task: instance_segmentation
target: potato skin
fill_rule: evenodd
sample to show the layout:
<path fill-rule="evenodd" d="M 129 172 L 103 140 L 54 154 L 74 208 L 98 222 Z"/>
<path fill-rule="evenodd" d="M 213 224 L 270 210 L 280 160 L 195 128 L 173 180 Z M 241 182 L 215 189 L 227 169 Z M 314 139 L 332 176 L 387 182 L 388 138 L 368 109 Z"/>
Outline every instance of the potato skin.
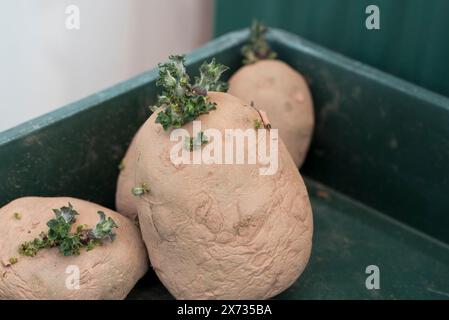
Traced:
<path fill-rule="evenodd" d="M 93 203 L 68 197 L 49 198 L 39 197 L 24 197 L 12 202 L 0 209 L 0 299 L 124 299 L 138 280 L 144 275 L 148 268 L 148 260 L 145 248 L 138 229 L 130 220 L 113 211 Z M 35 257 L 22 256 L 18 252 L 19 245 L 36 237 L 43 231 L 47 231 L 46 222 L 54 217 L 53 208 L 60 208 L 69 202 L 79 214 L 73 228 L 78 225 L 83 224 L 94 227 L 99 218 L 97 211 L 101 210 L 115 221 L 119 227 L 114 230 L 117 236 L 113 242 L 105 241 L 103 246 L 99 246 L 88 252 L 83 248 L 80 255 L 64 257 L 56 248 L 40 250 Z M 80 290 L 67 290 L 66 279 L 71 274 L 66 274 L 66 268 L 71 265 L 78 266 L 80 271 Z M 12 257 L 18 257 L 18 263 L 8 266 L 8 260 Z M 17 220 L 13 216 L 15 212 L 20 213 L 21 219 Z"/>
<path fill-rule="evenodd" d="M 305 80 L 300 74 L 285 63 L 279 60 L 262 60 L 253 64 L 244 66 L 234 73 L 229 82 L 229 93 L 247 102 L 253 101 L 258 109 L 264 110 L 268 116 L 273 128 L 278 128 L 280 136 L 284 142 L 292 157 L 297 167 L 301 167 L 303 163 L 307 153 L 313 133 L 314 123 L 314 114 L 313 103 L 309 89 Z"/>
<path fill-rule="evenodd" d="M 136 138 L 139 132 L 139 130 L 133 138 L 129 147 L 122 161 L 124 168 L 120 171 L 117 182 L 116 196 L 115 198 L 116 208 L 117 212 L 129 218 L 134 220 L 137 216 L 137 210 L 135 202 L 135 197 L 131 191 L 134 186 L 135 188 L 135 163 L 137 156 L 136 157 L 135 144 Z"/>
<path fill-rule="evenodd" d="M 148 183 L 151 191 L 136 200 L 142 234 L 147 247 L 152 265 L 160 279 L 170 292 L 178 299 L 264 299 L 272 297 L 289 287 L 303 271 L 308 261 L 311 251 L 313 227 L 310 203 L 304 183 L 291 157 L 280 140 L 279 147 L 279 168 L 276 174 L 269 176 L 259 175 L 259 165 L 222 165 L 218 164 L 204 165 L 174 165 L 169 159 L 170 149 L 176 143 L 169 140 L 170 133 L 164 131 L 160 125 L 155 123 L 155 112 L 143 126 L 136 142 L 138 157 L 136 164 L 136 183 Z M 227 128 L 254 128 L 254 120 L 259 118 L 257 111 L 241 100 L 226 93 L 209 92 L 209 96 L 217 105 L 217 109 L 200 117 L 203 129 L 216 128 L 222 132 Z M 192 122 L 183 127 L 192 133 Z"/>

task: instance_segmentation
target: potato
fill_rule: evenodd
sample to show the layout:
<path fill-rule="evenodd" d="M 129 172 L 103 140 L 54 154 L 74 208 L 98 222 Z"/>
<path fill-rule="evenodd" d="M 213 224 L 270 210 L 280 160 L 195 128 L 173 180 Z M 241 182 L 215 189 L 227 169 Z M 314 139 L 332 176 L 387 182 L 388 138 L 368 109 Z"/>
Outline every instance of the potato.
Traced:
<path fill-rule="evenodd" d="M 134 186 L 135 176 L 135 163 L 136 159 L 135 144 L 136 137 L 138 133 L 136 133 L 122 161 L 123 168 L 121 170 L 118 177 L 116 195 L 115 199 L 117 212 L 125 216 L 134 220 L 137 216 L 137 211 L 135 203 L 135 197 L 131 191 Z"/>
<path fill-rule="evenodd" d="M 311 252 L 313 225 L 310 203 L 304 183 L 291 157 L 279 139 L 279 166 L 275 175 L 259 175 L 260 164 L 202 164 L 194 165 L 182 164 L 176 165 L 170 161 L 170 152 L 175 142 L 170 141 L 170 132 L 164 131 L 160 124 L 155 123 L 157 111 L 145 123 L 136 141 L 137 160 L 136 165 L 136 185 L 146 183 L 150 191 L 136 198 L 137 207 L 141 229 L 154 270 L 167 289 L 178 299 L 267 299 L 279 293 L 294 283 L 306 266 Z M 203 129 L 216 128 L 223 133 L 226 128 L 254 129 L 254 120 L 261 118 L 257 111 L 241 100 L 226 93 L 209 92 L 210 99 L 217 104 L 217 109 L 199 117 Z M 193 133 L 191 121 L 182 127 Z"/>
<path fill-rule="evenodd" d="M 145 273 L 148 267 L 148 261 L 146 251 L 138 229 L 130 220 L 110 210 L 93 203 L 77 199 L 65 197 L 52 198 L 38 197 L 24 197 L 12 202 L 0 209 L 0 299 L 124 299 L 135 284 Z M 92 228 L 100 220 L 97 211 L 102 211 L 116 222 L 119 228 L 113 229 L 117 236 L 113 242 L 109 240 L 89 251 L 82 249 L 79 256 L 63 256 L 57 248 L 42 249 L 33 257 L 23 256 L 18 253 L 19 246 L 26 241 L 30 241 L 37 237 L 40 233 L 48 230 L 46 222 L 55 217 L 52 209 L 66 206 L 69 201 L 79 214 L 72 230 L 79 225 L 86 224 Z M 71 282 L 71 277 L 75 276 L 79 267 L 79 289 L 72 285 L 77 282 Z"/>
<path fill-rule="evenodd" d="M 245 101 L 249 102 L 253 101 L 256 107 L 266 112 L 273 128 L 278 128 L 280 137 L 284 142 L 292 157 L 297 167 L 301 167 L 308 150 L 312 136 L 314 125 L 314 115 L 313 104 L 310 92 L 306 82 L 301 75 L 284 62 L 277 60 L 261 60 L 255 63 L 247 65 L 238 70 L 229 81 L 229 93 Z"/>

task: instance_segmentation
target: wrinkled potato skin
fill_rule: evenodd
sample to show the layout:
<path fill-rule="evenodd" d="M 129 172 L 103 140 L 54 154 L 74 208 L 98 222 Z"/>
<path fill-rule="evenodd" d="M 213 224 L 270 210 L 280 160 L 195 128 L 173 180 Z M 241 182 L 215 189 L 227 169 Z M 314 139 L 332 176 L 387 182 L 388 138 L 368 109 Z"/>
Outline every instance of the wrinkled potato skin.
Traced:
<path fill-rule="evenodd" d="M 134 220 L 137 216 L 137 211 L 135 203 L 135 197 L 131 192 L 133 187 L 135 187 L 134 183 L 135 181 L 135 163 L 136 159 L 135 144 L 136 138 L 139 132 L 139 130 L 132 140 L 130 145 L 122 161 L 124 168 L 120 171 L 117 182 L 116 197 L 115 196 L 116 208 L 117 212 L 129 218 Z"/>
<path fill-rule="evenodd" d="M 145 273 L 148 267 L 148 260 L 145 248 L 138 229 L 130 220 L 115 212 L 95 204 L 86 201 L 65 197 L 53 198 L 33 197 L 19 198 L 0 209 L 0 299 L 121 299 L 125 298 L 134 285 Z M 18 252 L 19 245 L 26 241 L 30 241 L 36 237 L 42 232 L 48 230 L 47 221 L 55 217 L 52 208 L 59 208 L 70 202 L 79 214 L 72 230 L 76 231 L 76 225 L 85 224 L 93 228 L 99 219 L 97 211 L 103 211 L 116 222 L 119 228 L 114 229 L 117 236 L 113 242 L 105 241 L 103 246 L 98 246 L 88 252 L 83 248 L 80 255 L 64 257 L 57 248 L 45 249 L 40 250 L 35 257 L 21 256 Z M 80 275 L 80 290 L 71 290 L 66 288 L 66 280 L 72 273 L 66 273 L 66 268 L 71 265 L 79 266 Z M 16 264 L 8 266 L 8 259 L 15 256 L 19 259 Z M 15 212 L 20 213 L 21 219 L 17 220 L 13 216 Z"/>
<path fill-rule="evenodd" d="M 144 125 L 136 142 L 137 154 L 136 171 L 137 183 L 147 182 L 152 191 L 136 200 L 142 234 L 147 247 L 153 268 L 167 289 L 178 299 L 267 299 L 279 293 L 291 285 L 303 271 L 308 261 L 311 250 L 313 228 L 311 207 L 304 182 L 281 140 L 279 144 L 279 169 L 275 175 L 267 176 L 259 175 L 259 165 L 174 165 L 169 158 L 170 149 L 176 143 L 169 140 L 170 133 L 164 131 L 161 125 L 155 123 L 156 111 Z M 225 128 L 254 128 L 254 120 L 259 118 L 257 111 L 239 99 L 225 93 L 210 92 L 209 96 L 217 105 L 217 109 L 200 117 L 203 132 L 206 128 L 217 128 L 223 133 Z M 183 127 L 192 133 L 192 122 Z"/>
<path fill-rule="evenodd" d="M 244 66 L 233 75 L 229 81 L 229 93 L 248 102 L 253 101 L 258 109 L 264 110 L 267 114 L 273 128 L 278 128 L 280 137 L 284 142 L 292 157 L 297 167 L 301 167 L 305 159 L 312 137 L 314 125 L 314 116 L 313 103 L 309 89 L 305 80 L 301 75 L 284 62 L 277 60 L 262 60 L 254 64 Z"/>

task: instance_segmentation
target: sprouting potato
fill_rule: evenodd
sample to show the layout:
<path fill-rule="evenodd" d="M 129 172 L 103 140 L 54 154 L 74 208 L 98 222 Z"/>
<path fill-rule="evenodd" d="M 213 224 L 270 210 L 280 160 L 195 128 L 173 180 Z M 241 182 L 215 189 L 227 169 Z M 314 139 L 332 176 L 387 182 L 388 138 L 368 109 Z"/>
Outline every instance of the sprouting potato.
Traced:
<path fill-rule="evenodd" d="M 68 197 L 49 198 L 41 197 L 25 197 L 13 201 L 0 209 L 0 292 L 0 299 L 123 299 L 148 269 L 148 260 L 140 232 L 131 220 L 113 211 L 93 203 Z M 69 224 L 69 232 L 63 239 L 71 241 L 50 240 L 59 237 L 67 231 L 58 224 L 58 220 L 64 227 L 69 221 L 67 217 L 75 218 Z M 56 224 L 53 229 L 61 234 L 52 234 L 47 223 L 53 226 L 50 221 Z M 74 215 L 66 215 L 72 211 Z"/>
<path fill-rule="evenodd" d="M 312 137 L 314 126 L 314 114 L 313 103 L 308 85 L 301 74 L 282 61 L 274 59 L 276 55 L 270 48 L 264 38 L 266 28 L 255 22 L 252 27 L 250 43 L 243 48 L 244 60 L 245 65 L 236 72 L 229 81 L 229 93 L 245 101 L 254 103 L 256 107 L 266 112 L 273 128 L 278 128 L 281 137 L 295 162 L 296 166 L 301 167 L 305 159 Z"/>
<path fill-rule="evenodd" d="M 310 203 L 304 183 L 292 159 L 283 143 L 279 140 L 279 167 L 275 175 L 259 175 L 260 166 L 247 164 L 223 165 L 219 164 L 177 165 L 172 164 L 169 156 L 173 143 L 169 139 L 169 135 L 155 120 L 157 116 L 156 112 L 147 120 L 137 138 L 136 149 L 138 156 L 136 164 L 136 184 L 145 183 L 149 186 L 149 191 L 136 198 L 141 230 L 154 270 L 167 289 L 178 299 L 264 299 L 272 297 L 289 287 L 300 275 L 306 266 L 311 252 L 313 227 Z M 233 96 L 225 93 L 209 92 L 208 98 L 217 105 L 217 109 L 199 117 L 202 127 L 215 128 L 224 134 L 224 130 L 229 128 L 254 129 L 254 120 L 259 118 L 258 112 L 248 104 Z M 192 122 L 182 126 L 192 134 Z"/>
<path fill-rule="evenodd" d="M 251 130 L 255 133 L 267 127 L 266 118 L 257 108 L 229 94 L 214 91 L 225 87 L 218 79 L 224 68 L 214 63 L 203 65 L 195 85 L 191 86 L 181 56 L 172 56 L 170 62 L 160 66 L 158 82 L 164 89 L 158 99 L 155 111 L 140 129 L 130 146 L 125 158 L 125 166 L 118 183 L 127 185 L 118 187 L 117 197 L 130 197 L 119 190 L 133 189 L 133 201 L 117 200 L 118 211 L 131 212 L 137 210 L 142 233 L 153 268 L 164 285 L 177 299 L 266 299 L 280 293 L 298 279 L 308 262 L 312 246 L 313 221 L 311 208 L 306 188 L 294 162 L 281 139 L 278 139 L 278 168 L 272 175 L 261 175 L 259 170 L 265 165 L 260 164 L 194 164 L 174 163 L 171 154 L 175 142 L 170 140 L 171 129 L 180 127 L 188 131 L 191 136 L 184 147 L 193 155 L 206 149 L 213 143 L 206 134 L 194 135 L 192 119 L 199 120 L 203 129 L 217 129 L 223 138 L 227 129 Z M 264 143 L 256 139 L 257 149 L 268 146 L 268 140 Z M 183 110 L 177 106 L 193 105 L 193 109 Z M 248 142 L 245 146 L 246 153 L 250 147 Z"/>

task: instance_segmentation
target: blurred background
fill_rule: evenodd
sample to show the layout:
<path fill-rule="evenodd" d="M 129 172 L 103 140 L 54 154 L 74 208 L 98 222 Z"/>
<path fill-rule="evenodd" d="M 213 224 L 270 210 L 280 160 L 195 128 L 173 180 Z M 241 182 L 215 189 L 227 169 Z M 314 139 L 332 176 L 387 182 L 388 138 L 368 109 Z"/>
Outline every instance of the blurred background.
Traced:
<path fill-rule="evenodd" d="M 0 131 L 4 130 L 117 83 L 154 67 L 172 53 L 186 53 L 215 37 L 230 31 L 247 27 L 253 18 L 258 18 L 270 26 L 288 30 L 324 46 L 443 95 L 449 96 L 449 43 L 447 33 L 449 29 L 449 0 L 443 0 L 205 0 L 4 0 L 0 0 L 0 59 L 1 63 L 0 84 Z M 380 30 L 369 30 L 365 29 L 366 7 L 373 4 L 380 8 Z M 79 29 L 68 29 L 65 24 L 72 14 L 65 12 L 69 5 L 75 5 L 79 10 Z"/>
<path fill-rule="evenodd" d="M 159 62 L 165 61 L 169 53 L 181 53 L 188 52 L 206 42 L 212 37 L 213 1 L 207 0 L 33 0 L 0 0 L 0 59 L 1 63 L 0 84 L 0 100 L 1 104 L 0 131 L 4 130 L 117 83 L 152 68 Z M 66 29 L 66 21 L 72 14 L 66 14 L 66 8 L 71 5 L 76 5 L 79 9 L 80 29 Z"/>

